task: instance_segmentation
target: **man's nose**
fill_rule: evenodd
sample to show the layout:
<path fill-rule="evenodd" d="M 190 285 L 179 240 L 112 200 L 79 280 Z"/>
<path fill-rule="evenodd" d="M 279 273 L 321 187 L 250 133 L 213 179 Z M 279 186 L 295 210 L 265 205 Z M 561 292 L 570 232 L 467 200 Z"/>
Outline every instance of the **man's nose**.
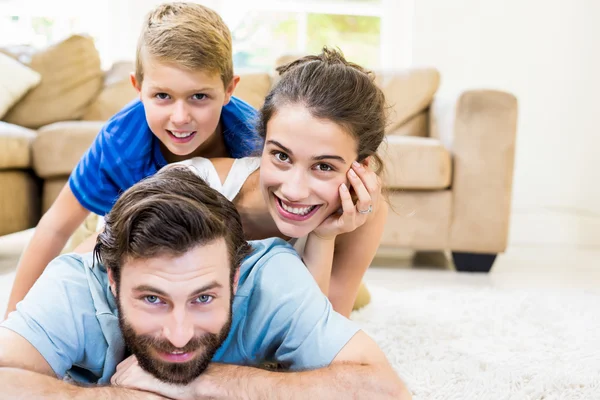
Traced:
<path fill-rule="evenodd" d="M 194 334 L 194 328 L 184 309 L 174 309 L 169 318 L 169 321 L 164 325 L 163 332 L 164 337 L 171 342 L 172 345 L 178 348 L 182 348 L 186 346 L 192 338 Z"/>

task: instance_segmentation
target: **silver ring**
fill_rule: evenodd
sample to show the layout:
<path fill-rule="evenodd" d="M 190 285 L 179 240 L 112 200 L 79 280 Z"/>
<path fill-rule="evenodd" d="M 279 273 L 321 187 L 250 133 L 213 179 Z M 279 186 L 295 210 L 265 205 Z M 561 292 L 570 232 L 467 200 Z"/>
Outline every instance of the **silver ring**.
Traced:
<path fill-rule="evenodd" d="M 368 209 L 366 210 L 359 210 L 357 209 L 358 212 L 362 214 L 367 214 L 372 212 L 373 210 L 372 205 L 369 205 Z"/>

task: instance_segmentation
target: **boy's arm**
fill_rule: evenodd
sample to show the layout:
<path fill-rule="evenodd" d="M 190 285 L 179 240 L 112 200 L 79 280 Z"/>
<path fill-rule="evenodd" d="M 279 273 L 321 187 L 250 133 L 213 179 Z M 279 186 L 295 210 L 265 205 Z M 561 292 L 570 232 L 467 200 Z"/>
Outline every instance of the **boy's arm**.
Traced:
<path fill-rule="evenodd" d="M 64 247 L 69 238 L 90 212 L 82 206 L 72 192 L 68 182 L 51 207 L 43 216 L 35 229 L 35 233 L 23 253 L 19 262 L 12 290 L 9 298 L 8 305 L 4 318 L 11 312 L 15 310 L 17 303 L 22 300 L 49 263 L 57 256 Z"/>

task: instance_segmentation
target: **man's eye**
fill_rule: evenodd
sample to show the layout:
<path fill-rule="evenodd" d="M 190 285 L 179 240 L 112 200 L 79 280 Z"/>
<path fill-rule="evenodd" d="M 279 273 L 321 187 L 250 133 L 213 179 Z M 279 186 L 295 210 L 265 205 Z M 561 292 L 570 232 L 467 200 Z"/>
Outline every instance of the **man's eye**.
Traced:
<path fill-rule="evenodd" d="M 145 301 L 151 304 L 159 304 L 160 302 L 160 298 L 154 295 L 148 295 L 150 296 L 145 296 Z"/>
<path fill-rule="evenodd" d="M 273 154 L 277 160 L 282 162 L 286 162 L 289 160 L 289 156 L 285 153 L 279 151 L 275 151 Z"/>
<path fill-rule="evenodd" d="M 158 93 L 154 96 L 157 98 L 161 100 L 164 100 L 169 99 L 169 95 L 165 93 Z"/>
<path fill-rule="evenodd" d="M 201 295 L 197 297 L 197 302 L 199 303 L 206 304 L 210 303 L 213 299 L 213 297 L 209 295 Z"/>
<path fill-rule="evenodd" d="M 206 98 L 207 97 L 206 95 L 201 93 L 197 93 L 192 96 L 193 100 L 202 100 Z"/>

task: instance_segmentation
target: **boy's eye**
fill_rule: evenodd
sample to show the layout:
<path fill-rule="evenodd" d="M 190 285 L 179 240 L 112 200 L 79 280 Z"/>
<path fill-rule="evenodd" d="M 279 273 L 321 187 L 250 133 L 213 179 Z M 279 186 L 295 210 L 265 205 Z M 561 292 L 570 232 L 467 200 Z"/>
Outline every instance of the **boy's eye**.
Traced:
<path fill-rule="evenodd" d="M 195 100 L 202 100 L 206 98 L 207 97 L 206 95 L 201 93 L 196 93 L 198 94 L 195 94 L 191 97 Z"/>
<path fill-rule="evenodd" d="M 213 297 L 209 295 L 201 295 L 197 297 L 197 303 L 207 304 L 211 302 L 213 299 Z"/>
<path fill-rule="evenodd" d="M 169 98 L 169 95 L 165 93 L 158 93 L 154 96 L 157 98 L 161 100 L 165 100 Z"/>
<path fill-rule="evenodd" d="M 160 304 L 160 299 L 158 296 L 152 295 L 147 295 L 149 296 L 145 296 L 144 298 L 147 303 L 154 304 Z"/>
<path fill-rule="evenodd" d="M 277 160 L 282 162 L 286 162 L 289 160 L 289 156 L 285 153 L 279 151 L 275 151 L 272 153 Z"/>
<path fill-rule="evenodd" d="M 333 171 L 333 169 L 330 165 L 326 164 L 318 164 L 317 167 L 318 170 L 324 172 Z"/>

